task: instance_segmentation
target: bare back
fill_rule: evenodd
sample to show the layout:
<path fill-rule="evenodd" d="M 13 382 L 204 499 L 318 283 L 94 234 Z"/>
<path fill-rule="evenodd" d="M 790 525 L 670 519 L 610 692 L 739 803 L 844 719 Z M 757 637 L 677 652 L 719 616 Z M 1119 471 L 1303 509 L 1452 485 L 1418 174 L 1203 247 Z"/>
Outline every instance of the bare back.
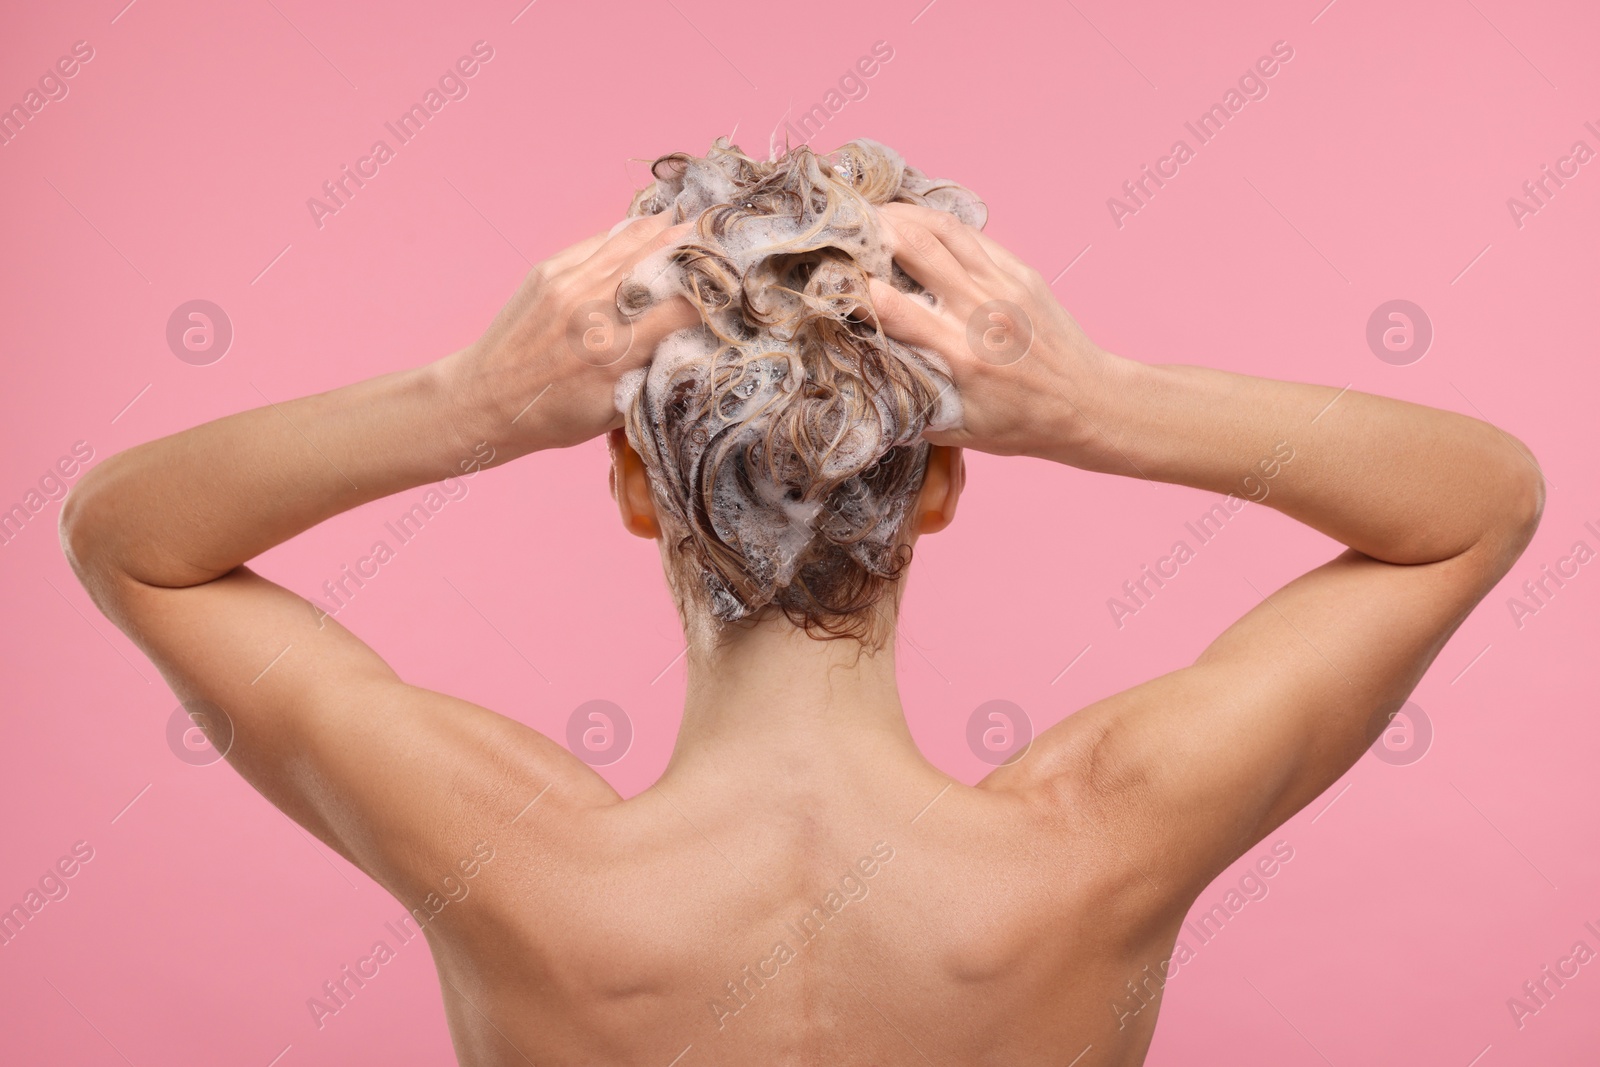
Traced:
<path fill-rule="evenodd" d="M 1114 812 L 1060 786 L 963 787 L 924 765 L 885 767 L 879 775 L 822 781 L 805 798 L 784 794 L 778 804 L 714 781 L 665 783 L 625 802 L 570 756 L 559 786 L 530 779 L 522 791 L 533 803 L 519 812 L 497 802 L 479 815 L 492 856 L 428 927 L 457 1046 L 464 1063 L 767 1064 L 1062 1064 L 1092 1045 L 1099 1064 L 1141 1063 L 1155 1024 L 1155 1009 L 1118 1016 L 1113 1000 L 1147 963 L 1168 957 L 1183 909 L 1160 914 L 1161 893 L 1106 834 Z"/>

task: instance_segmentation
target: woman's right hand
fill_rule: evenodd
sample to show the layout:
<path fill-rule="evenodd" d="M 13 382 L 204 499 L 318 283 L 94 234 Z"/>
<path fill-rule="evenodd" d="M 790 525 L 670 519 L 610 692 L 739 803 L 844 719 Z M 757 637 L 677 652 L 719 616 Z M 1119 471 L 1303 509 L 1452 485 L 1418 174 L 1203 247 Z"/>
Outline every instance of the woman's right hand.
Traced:
<path fill-rule="evenodd" d="M 905 343 L 932 350 L 949 365 L 962 406 L 962 423 L 950 429 L 925 432 L 926 440 L 1003 455 L 1031 454 L 1068 462 L 1104 447 L 1105 441 L 1084 411 L 1095 391 L 1106 388 L 1105 379 L 1120 361 L 1093 344 L 1053 295 L 1041 275 L 991 238 L 942 211 L 914 205 L 892 204 L 878 208 L 896 263 L 935 297 L 932 308 L 924 297 L 908 294 L 873 278 L 869 291 L 884 332 Z"/>
<path fill-rule="evenodd" d="M 441 370 L 463 418 L 474 428 L 463 440 L 489 440 L 506 459 L 544 448 L 560 448 L 579 444 L 622 424 L 612 397 L 621 374 L 647 364 L 662 337 L 701 322 L 698 312 L 680 295 L 659 301 L 633 316 L 625 315 L 616 302 L 619 288 L 642 261 L 677 244 L 693 229 L 690 224 L 673 225 L 666 213 L 636 219 L 566 248 L 535 266 L 476 343 L 441 361 Z"/>

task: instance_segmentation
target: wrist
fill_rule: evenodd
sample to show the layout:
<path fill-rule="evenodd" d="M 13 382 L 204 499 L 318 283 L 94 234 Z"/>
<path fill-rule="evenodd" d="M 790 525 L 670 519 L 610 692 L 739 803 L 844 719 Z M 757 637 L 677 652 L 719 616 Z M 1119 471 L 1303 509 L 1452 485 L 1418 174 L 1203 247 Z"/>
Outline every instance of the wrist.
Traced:
<path fill-rule="evenodd" d="M 470 346 L 439 359 L 424 369 L 429 388 L 449 429 L 449 447 L 453 454 L 476 449 L 485 442 L 492 447 L 498 464 L 537 450 L 527 434 L 518 432 L 518 411 L 511 406 L 515 391 L 487 379 L 484 373 L 484 361 L 476 357 Z"/>
<path fill-rule="evenodd" d="M 1146 390 L 1150 367 L 1097 348 L 1074 354 L 1066 371 L 1058 375 L 1055 389 L 1042 392 L 1052 414 L 1042 421 L 1044 429 L 1037 447 L 1030 451 L 1034 456 L 1092 471 L 1123 470 L 1129 465 L 1120 453 L 1126 409 Z"/>

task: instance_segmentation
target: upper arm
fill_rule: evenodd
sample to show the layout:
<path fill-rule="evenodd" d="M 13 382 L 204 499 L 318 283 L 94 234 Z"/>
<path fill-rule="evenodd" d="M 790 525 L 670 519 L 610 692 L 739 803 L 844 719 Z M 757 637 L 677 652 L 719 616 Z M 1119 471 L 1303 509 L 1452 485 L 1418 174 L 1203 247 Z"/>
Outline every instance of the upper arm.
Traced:
<path fill-rule="evenodd" d="M 1219 872 L 1330 786 L 1356 762 L 1404 702 L 1450 636 L 1519 553 L 1531 528 L 1506 538 L 1489 538 L 1456 557 L 1427 564 L 1391 565 L 1350 550 L 1271 593 L 1218 637 L 1193 664 L 1089 706 L 1040 737 L 1045 759 L 1076 801 L 1105 808 L 1119 829 L 1120 847 L 1146 884 L 1155 886 L 1162 906 L 1187 903 Z"/>
<path fill-rule="evenodd" d="M 490 843 L 540 790 L 554 782 L 567 799 L 609 789 L 601 780 L 558 745 L 525 726 L 475 705 L 407 685 L 361 640 L 300 597 L 241 567 L 211 581 L 182 589 L 150 586 L 122 574 L 90 574 L 86 579 L 102 608 L 143 648 L 187 707 L 211 709 L 207 733 L 233 766 L 270 801 L 409 904 L 418 903 L 484 840 Z"/>

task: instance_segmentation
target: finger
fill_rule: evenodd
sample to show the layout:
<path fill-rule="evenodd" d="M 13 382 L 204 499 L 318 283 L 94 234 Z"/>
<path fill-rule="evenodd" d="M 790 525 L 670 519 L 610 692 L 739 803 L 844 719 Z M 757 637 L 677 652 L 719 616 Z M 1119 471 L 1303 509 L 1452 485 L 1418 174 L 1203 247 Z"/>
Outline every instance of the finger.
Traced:
<path fill-rule="evenodd" d="M 996 265 L 983 245 L 977 239 L 981 232 L 966 225 L 950 213 L 920 205 L 896 203 L 885 205 L 880 209 L 892 218 L 903 218 L 917 222 L 935 236 L 957 262 L 975 277 L 982 277 L 993 272 Z"/>
<path fill-rule="evenodd" d="M 608 234 L 597 234 L 582 240 L 554 254 L 539 264 L 537 268 L 547 279 L 561 274 L 587 259 L 606 241 Z"/>
<path fill-rule="evenodd" d="M 632 343 L 629 351 L 631 356 L 641 357 L 640 363 L 652 357 L 656 348 L 664 338 L 677 331 L 701 325 L 703 320 L 699 312 L 690 301 L 681 296 L 675 295 L 665 300 L 658 301 L 641 314 L 630 320 L 632 331 Z"/>
<path fill-rule="evenodd" d="M 614 230 L 584 263 L 585 269 L 591 269 L 598 275 L 614 274 L 624 263 L 631 263 L 649 252 L 674 242 L 677 238 L 660 243 L 661 235 L 670 231 L 685 232 L 690 228 L 688 224 L 672 227 L 670 213 L 663 212 L 629 221 L 627 225 Z"/>
<path fill-rule="evenodd" d="M 992 237 L 980 231 L 972 231 L 975 238 L 985 250 L 993 262 L 1008 274 L 1020 281 L 1032 267 Z"/>
<path fill-rule="evenodd" d="M 621 261 L 604 283 L 615 288 L 618 308 L 628 315 L 637 316 L 659 301 L 663 301 L 676 292 L 681 277 L 668 276 L 678 266 L 681 243 L 694 231 L 695 223 L 683 223 L 664 229 L 646 241 L 627 258 Z"/>
<path fill-rule="evenodd" d="M 895 218 L 885 216 L 885 227 L 890 237 L 893 259 L 903 270 L 925 288 L 947 301 L 954 294 L 972 286 L 972 276 L 953 256 L 938 237 L 916 220 L 903 217 Z"/>
<path fill-rule="evenodd" d="M 942 321 L 936 313 L 919 300 L 899 291 L 889 284 L 875 278 L 868 281 L 870 299 L 879 323 L 885 334 L 904 343 L 938 349 L 944 330 Z"/>

